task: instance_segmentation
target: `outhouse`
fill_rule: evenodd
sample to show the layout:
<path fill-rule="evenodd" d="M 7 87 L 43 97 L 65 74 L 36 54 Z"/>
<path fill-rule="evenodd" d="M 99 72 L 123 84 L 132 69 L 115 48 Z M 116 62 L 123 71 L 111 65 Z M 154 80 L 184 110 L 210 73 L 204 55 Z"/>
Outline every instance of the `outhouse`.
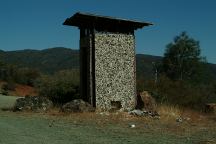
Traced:
<path fill-rule="evenodd" d="M 136 103 L 136 76 L 135 43 L 135 38 L 134 31 L 145 26 L 153 25 L 151 23 L 143 22 L 136 21 L 105 16 L 96 15 L 87 13 L 75 13 L 72 17 L 65 19 L 64 25 L 73 26 L 77 26 L 80 30 L 80 81 L 81 95 L 82 99 L 90 103 L 90 104 L 98 109 L 105 110 L 119 109 L 124 110 L 129 110 L 134 108 Z"/>

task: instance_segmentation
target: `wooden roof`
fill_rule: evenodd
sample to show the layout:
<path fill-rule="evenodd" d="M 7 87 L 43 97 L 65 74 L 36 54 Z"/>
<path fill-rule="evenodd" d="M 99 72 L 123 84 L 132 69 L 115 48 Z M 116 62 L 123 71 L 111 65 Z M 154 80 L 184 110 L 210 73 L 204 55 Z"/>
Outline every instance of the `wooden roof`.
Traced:
<path fill-rule="evenodd" d="M 100 31 L 115 31 L 119 32 L 123 31 L 127 32 L 128 31 L 133 31 L 139 28 L 144 28 L 142 27 L 152 25 L 152 23 L 136 21 L 133 20 L 123 19 L 113 17 L 103 16 L 86 13 L 82 13 L 78 12 L 71 17 L 66 19 L 64 23 L 62 24 L 72 26 L 76 26 L 80 28 L 93 28 Z"/>

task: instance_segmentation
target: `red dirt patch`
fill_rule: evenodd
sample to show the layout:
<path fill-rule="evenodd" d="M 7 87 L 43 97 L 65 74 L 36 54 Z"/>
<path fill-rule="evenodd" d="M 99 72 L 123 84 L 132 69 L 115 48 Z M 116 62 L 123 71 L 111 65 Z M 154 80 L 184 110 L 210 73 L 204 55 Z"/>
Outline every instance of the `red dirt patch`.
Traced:
<path fill-rule="evenodd" d="M 13 95 L 18 96 L 28 96 L 26 95 L 31 96 L 36 96 L 37 94 L 37 93 L 35 89 L 35 88 L 30 86 L 17 84 L 14 92 L 10 93 Z"/>

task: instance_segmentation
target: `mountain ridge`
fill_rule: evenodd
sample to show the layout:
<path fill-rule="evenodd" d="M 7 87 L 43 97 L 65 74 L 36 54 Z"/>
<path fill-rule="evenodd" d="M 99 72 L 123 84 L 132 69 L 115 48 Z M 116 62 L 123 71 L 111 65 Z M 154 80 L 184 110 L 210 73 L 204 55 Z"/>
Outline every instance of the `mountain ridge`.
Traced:
<path fill-rule="evenodd" d="M 37 69 L 45 73 L 54 73 L 54 72 L 66 69 L 79 69 L 79 50 L 75 49 L 68 48 L 62 47 L 53 47 L 55 48 L 50 48 L 41 50 L 27 49 L 23 50 L 7 51 L 0 50 L 0 60 L 6 63 L 12 64 L 16 65 L 20 67 L 27 67 Z M 145 78 L 149 78 L 153 77 L 153 63 L 161 62 L 161 61 L 163 57 L 144 54 L 136 54 L 137 77 Z M 215 74 L 216 74 L 216 64 L 208 63 L 208 65 L 211 71 Z"/>

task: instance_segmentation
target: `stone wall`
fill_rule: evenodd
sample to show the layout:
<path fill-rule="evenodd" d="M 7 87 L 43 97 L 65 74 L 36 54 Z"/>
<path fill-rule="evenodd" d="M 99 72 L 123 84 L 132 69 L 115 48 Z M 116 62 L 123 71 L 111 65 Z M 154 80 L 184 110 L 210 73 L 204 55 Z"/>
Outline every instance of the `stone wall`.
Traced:
<path fill-rule="evenodd" d="M 136 89 L 135 84 L 136 80 L 135 73 L 135 39 L 133 34 L 126 34 L 104 33 L 95 33 L 95 71 L 96 103 L 96 108 L 104 110 L 108 110 L 112 109 L 111 103 L 120 103 L 123 110 L 129 109 L 133 109 L 135 106 L 135 101 Z"/>

